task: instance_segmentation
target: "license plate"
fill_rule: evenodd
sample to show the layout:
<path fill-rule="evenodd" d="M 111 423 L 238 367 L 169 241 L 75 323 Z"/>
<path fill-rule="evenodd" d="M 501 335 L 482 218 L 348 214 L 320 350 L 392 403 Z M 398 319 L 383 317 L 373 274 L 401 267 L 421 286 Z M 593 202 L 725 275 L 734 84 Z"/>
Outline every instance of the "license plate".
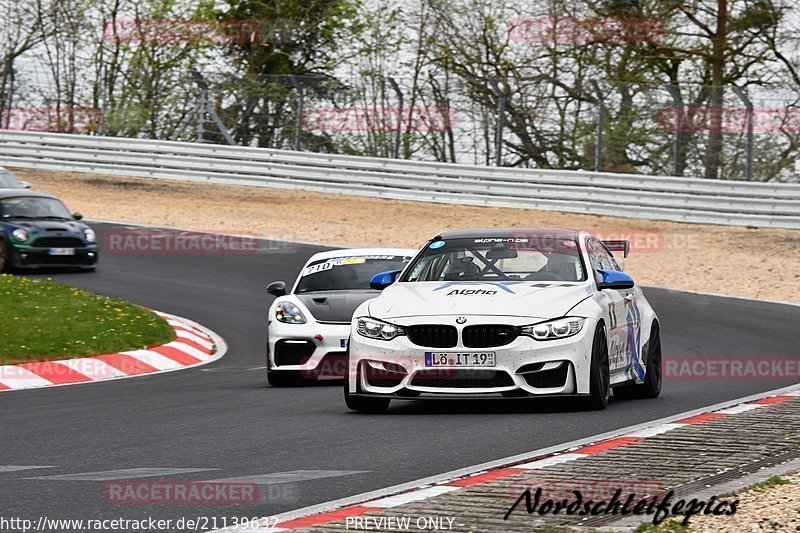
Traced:
<path fill-rule="evenodd" d="M 457 352 L 453 353 L 433 352 L 425 352 L 425 367 L 492 367 L 496 366 L 496 352 Z"/>
<path fill-rule="evenodd" d="M 47 251 L 49 255 L 58 256 L 71 256 L 75 255 L 75 248 L 51 248 Z"/>

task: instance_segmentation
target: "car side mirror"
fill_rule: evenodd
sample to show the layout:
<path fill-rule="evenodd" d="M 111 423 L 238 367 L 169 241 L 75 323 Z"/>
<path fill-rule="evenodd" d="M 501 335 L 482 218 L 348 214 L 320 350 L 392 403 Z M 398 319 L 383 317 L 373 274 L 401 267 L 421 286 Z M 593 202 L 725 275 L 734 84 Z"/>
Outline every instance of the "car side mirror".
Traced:
<path fill-rule="evenodd" d="M 397 270 L 395 271 L 391 271 L 380 273 L 376 275 L 371 279 L 370 284 L 370 288 L 376 290 L 382 290 L 394 283 L 401 272 L 401 270 Z"/>
<path fill-rule="evenodd" d="M 81 213 L 75 212 L 77 213 L 73 213 L 72 216 L 74 220 L 79 221 L 83 219 L 83 215 Z"/>
<path fill-rule="evenodd" d="M 602 275 L 602 281 L 597 283 L 598 290 L 603 290 L 608 289 L 619 290 L 630 289 L 634 287 L 634 281 L 631 276 L 623 272 L 612 270 L 598 270 L 596 271 Z"/>
<path fill-rule="evenodd" d="M 267 293 L 277 297 L 283 296 L 287 294 L 286 286 L 285 282 L 281 281 L 277 281 L 269 284 L 266 289 Z"/>
<path fill-rule="evenodd" d="M 29 189 L 31 186 L 29 182 L 23 181 L 19 181 L 19 183 L 22 188 Z"/>

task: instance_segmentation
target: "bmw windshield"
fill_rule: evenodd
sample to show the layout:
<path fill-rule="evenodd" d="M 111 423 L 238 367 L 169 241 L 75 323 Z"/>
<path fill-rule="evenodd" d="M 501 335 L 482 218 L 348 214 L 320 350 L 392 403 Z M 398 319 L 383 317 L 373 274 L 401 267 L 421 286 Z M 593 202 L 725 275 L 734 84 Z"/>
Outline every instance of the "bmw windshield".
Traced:
<path fill-rule="evenodd" d="M 0 216 L 3 220 L 12 219 L 48 219 L 71 220 L 72 216 L 62 202 L 54 198 L 38 197 L 13 197 L 0 200 Z"/>
<path fill-rule="evenodd" d="M 372 256 L 354 256 L 330 258 L 311 263 L 304 269 L 294 292 L 298 293 L 339 290 L 370 290 L 370 280 L 377 274 L 389 271 L 402 270 L 410 259 L 410 257 L 387 255 L 376 255 Z"/>
<path fill-rule="evenodd" d="M 586 280 L 586 275 L 576 241 L 567 239 L 489 238 L 463 238 L 448 240 L 434 240 L 428 244 L 401 281 L 408 282 L 431 281 L 485 281 L 489 282 L 514 280 L 531 281 L 557 281 L 574 282 Z"/>

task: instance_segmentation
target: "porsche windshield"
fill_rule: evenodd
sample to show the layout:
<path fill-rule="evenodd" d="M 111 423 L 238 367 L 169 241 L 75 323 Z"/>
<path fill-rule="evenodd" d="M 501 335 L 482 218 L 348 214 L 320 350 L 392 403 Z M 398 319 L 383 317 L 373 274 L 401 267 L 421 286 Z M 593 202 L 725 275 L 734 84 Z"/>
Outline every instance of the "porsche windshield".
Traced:
<path fill-rule="evenodd" d="M 294 293 L 300 293 L 335 290 L 370 290 L 370 280 L 377 274 L 389 271 L 402 270 L 410 259 L 410 257 L 386 255 L 351 256 L 331 258 L 313 262 L 305 267 Z"/>
<path fill-rule="evenodd" d="M 3 219 L 64 219 L 71 220 L 72 218 L 69 212 L 62 202 L 54 198 L 40 197 L 13 197 L 0 200 L 0 216 Z"/>
<path fill-rule="evenodd" d="M 15 188 L 20 187 L 20 184 L 16 178 L 12 175 L 6 171 L 0 168 L 0 188 Z"/>
<path fill-rule="evenodd" d="M 586 277 L 576 241 L 567 239 L 471 238 L 430 242 L 401 281 L 411 282 L 424 281 L 493 281 L 514 280 L 537 281 L 584 281 Z"/>

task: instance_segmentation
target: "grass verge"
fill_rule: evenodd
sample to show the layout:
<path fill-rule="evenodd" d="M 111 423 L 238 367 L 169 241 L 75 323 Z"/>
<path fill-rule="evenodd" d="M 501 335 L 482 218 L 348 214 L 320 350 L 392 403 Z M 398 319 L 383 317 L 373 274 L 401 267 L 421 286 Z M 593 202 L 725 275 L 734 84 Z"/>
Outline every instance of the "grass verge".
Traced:
<path fill-rule="evenodd" d="M 121 299 L 107 297 L 48 280 L 27 278 L 2 274 L 0 278 L 0 365 L 74 358 L 140 349 L 169 342 L 175 339 L 174 331 L 164 320 L 152 312 Z"/>

